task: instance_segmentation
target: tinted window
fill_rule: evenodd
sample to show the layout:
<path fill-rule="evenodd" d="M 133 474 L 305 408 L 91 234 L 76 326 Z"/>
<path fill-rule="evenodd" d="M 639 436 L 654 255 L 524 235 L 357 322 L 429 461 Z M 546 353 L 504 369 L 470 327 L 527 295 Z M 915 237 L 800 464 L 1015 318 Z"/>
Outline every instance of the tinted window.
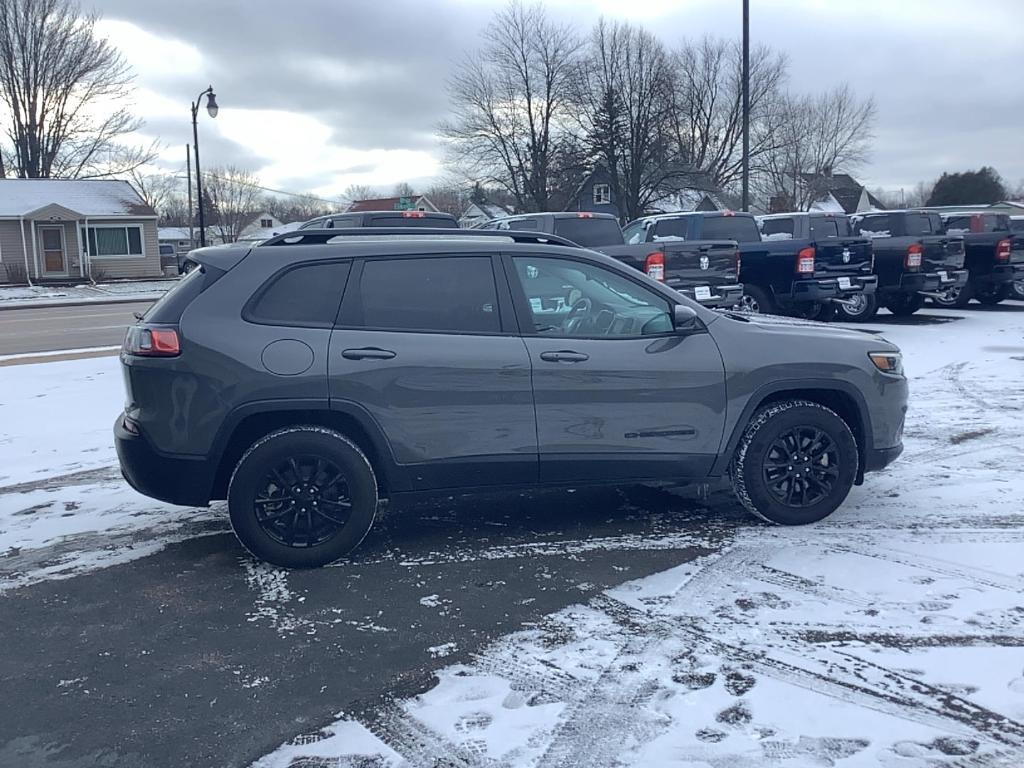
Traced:
<path fill-rule="evenodd" d="M 965 234 L 971 232 L 971 216 L 953 216 L 945 219 L 945 231 L 949 234 Z"/>
<path fill-rule="evenodd" d="M 289 269 L 273 277 L 251 300 L 243 312 L 243 317 L 248 321 L 261 324 L 310 327 L 332 327 L 350 268 L 349 262 L 332 262 L 305 265 Z"/>
<path fill-rule="evenodd" d="M 645 241 L 647 233 L 647 221 L 641 220 L 628 225 L 623 231 L 623 238 L 625 243 L 630 244 L 637 244 Z"/>
<path fill-rule="evenodd" d="M 761 221 L 761 231 L 763 238 L 767 240 L 784 239 L 792 239 L 794 235 L 794 220 L 790 218 L 780 218 L 778 219 L 765 219 Z"/>
<path fill-rule="evenodd" d="M 352 318 L 356 325 L 382 329 L 474 333 L 500 333 L 500 322 L 491 260 L 487 257 L 433 257 L 413 259 L 369 259 L 365 262 Z"/>
<path fill-rule="evenodd" d="M 391 215 L 371 216 L 365 225 L 375 227 L 427 227 L 456 228 L 457 224 L 447 216 L 404 216 L 399 213 Z"/>
<path fill-rule="evenodd" d="M 161 255 L 174 255 L 175 251 L 174 246 L 170 245 L 159 245 L 159 251 Z"/>
<path fill-rule="evenodd" d="M 850 235 L 850 226 L 848 220 L 842 217 L 809 217 L 809 224 L 810 234 L 812 239 L 822 239 L 838 237 L 844 237 Z"/>
<path fill-rule="evenodd" d="M 862 217 L 854 223 L 854 230 L 855 234 L 867 237 L 888 237 L 892 236 L 890 218 L 886 213 L 879 215 L 870 215 Z"/>
<path fill-rule="evenodd" d="M 624 241 L 618 222 L 613 219 L 572 217 L 555 219 L 554 233 L 585 247 L 592 247 L 606 245 L 621 245 Z"/>
<path fill-rule="evenodd" d="M 931 219 L 925 214 L 908 214 L 904 216 L 905 235 L 910 236 L 927 235 L 933 233 Z"/>
<path fill-rule="evenodd" d="M 175 323 L 179 322 L 184 311 L 197 297 L 225 274 L 223 271 L 207 266 L 201 266 L 193 269 L 184 276 L 146 311 L 143 319 L 148 322 L 159 323 Z"/>
<path fill-rule="evenodd" d="M 360 226 L 360 217 L 349 216 L 347 217 L 334 217 L 325 222 L 328 228 L 348 228 Z M 324 226 L 321 224 L 317 226 Z"/>
<path fill-rule="evenodd" d="M 656 221 L 654 227 L 654 235 L 653 240 L 666 239 L 681 239 L 685 240 L 688 230 L 688 223 L 686 219 L 664 219 Z"/>
<path fill-rule="evenodd" d="M 1010 229 L 1014 231 L 1024 231 L 1024 218 L 1010 218 L 1009 223 Z"/>
<path fill-rule="evenodd" d="M 508 220 L 500 223 L 498 228 L 504 230 L 525 230 L 532 231 L 538 229 L 538 222 L 534 219 L 518 219 L 514 220 Z"/>
<path fill-rule="evenodd" d="M 712 239 L 734 240 L 739 243 L 760 242 L 760 235 L 755 220 L 748 216 L 713 216 L 704 218 L 701 239 Z"/>
<path fill-rule="evenodd" d="M 668 301 L 656 293 L 610 270 L 593 264 L 566 259 L 535 257 L 516 257 L 514 261 L 518 278 L 526 296 L 535 332 L 540 335 L 556 337 L 596 337 L 625 338 L 672 332 L 673 327 Z"/>

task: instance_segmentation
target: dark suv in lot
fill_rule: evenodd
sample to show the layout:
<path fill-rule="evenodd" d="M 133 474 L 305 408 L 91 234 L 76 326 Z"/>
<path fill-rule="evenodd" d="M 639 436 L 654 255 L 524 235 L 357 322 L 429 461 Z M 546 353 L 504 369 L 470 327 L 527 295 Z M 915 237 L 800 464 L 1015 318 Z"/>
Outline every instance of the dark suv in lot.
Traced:
<path fill-rule="evenodd" d="M 200 505 L 226 497 L 234 530 L 252 554 L 284 567 L 325 565 L 351 552 L 370 529 L 380 498 L 416 493 L 501 487 L 730 479 L 742 505 L 769 521 L 786 525 L 814 522 L 833 512 L 863 475 L 892 461 L 900 454 L 907 390 L 898 348 L 870 334 L 793 320 L 711 311 L 612 258 L 538 233 L 392 229 L 302 230 L 254 246 L 204 249 L 192 254 L 199 266 L 128 330 L 121 355 L 127 392 L 125 411 L 116 420 L 115 437 L 123 474 L 143 494 L 177 504 Z"/>

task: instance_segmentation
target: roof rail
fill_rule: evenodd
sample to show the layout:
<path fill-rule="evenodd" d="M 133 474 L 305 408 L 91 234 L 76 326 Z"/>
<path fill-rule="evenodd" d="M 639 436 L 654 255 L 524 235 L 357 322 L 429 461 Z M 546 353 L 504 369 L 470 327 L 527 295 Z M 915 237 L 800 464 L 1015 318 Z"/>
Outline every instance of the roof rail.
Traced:
<path fill-rule="evenodd" d="M 296 230 L 276 235 L 262 242 L 256 247 L 326 244 L 338 238 L 351 237 L 369 238 L 382 236 L 413 239 L 429 236 L 427 239 L 493 238 L 511 240 L 516 243 L 556 245 L 577 248 L 581 247 L 572 241 L 556 235 L 544 233 L 508 230 L 475 230 L 450 228 L 402 227 L 362 227 L 360 228 L 318 229 Z"/>

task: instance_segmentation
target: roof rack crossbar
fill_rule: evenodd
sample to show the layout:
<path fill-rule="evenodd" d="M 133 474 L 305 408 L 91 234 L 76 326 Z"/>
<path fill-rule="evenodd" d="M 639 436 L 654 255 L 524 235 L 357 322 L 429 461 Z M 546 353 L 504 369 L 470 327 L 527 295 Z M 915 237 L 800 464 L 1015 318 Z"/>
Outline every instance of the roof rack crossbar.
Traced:
<path fill-rule="evenodd" d="M 296 230 L 276 235 L 260 243 L 258 247 L 325 244 L 337 238 L 351 237 L 398 236 L 413 239 L 427 235 L 430 240 L 448 238 L 456 239 L 467 237 L 472 239 L 487 238 L 511 239 L 514 243 L 555 245 L 578 248 L 578 244 L 559 236 L 551 234 L 525 231 L 505 230 L 475 230 L 448 228 L 403 227 L 361 228 L 319 229 Z"/>

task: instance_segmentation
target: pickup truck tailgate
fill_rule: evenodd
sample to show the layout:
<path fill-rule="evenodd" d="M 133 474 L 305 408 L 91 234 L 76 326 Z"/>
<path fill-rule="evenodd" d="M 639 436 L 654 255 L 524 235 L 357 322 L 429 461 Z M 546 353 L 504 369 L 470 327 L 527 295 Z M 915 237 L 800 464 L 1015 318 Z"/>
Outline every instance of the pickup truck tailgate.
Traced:
<path fill-rule="evenodd" d="M 965 255 L 963 238 L 955 235 L 948 236 L 925 236 L 921 238 L 924 250 L 921 271 L 927 273 L 932 273 L 938 271 L 947 271 L 963 269 Z"/>
<path fill-rule="evenodd" d="M 831 237 L 815 241 L 815 277 L 822 277 L 866 274 L 871 272 L 872 266 L 873 249 L 871 241 L 865 237 Z"/>
<path fill-rule="evenodd" d="M 707 286 L 713 290 L 718 286 L 737 284 L 737 247 L 734 241 L 663 241 L 650 243 L 643 247 L 637 245 L 605 246 L 596 249 L 647 274 L 648 258 L 653 254 L 661 254 L 663 258 L 663 282 L 674 289 L 683 286 Z"/>

